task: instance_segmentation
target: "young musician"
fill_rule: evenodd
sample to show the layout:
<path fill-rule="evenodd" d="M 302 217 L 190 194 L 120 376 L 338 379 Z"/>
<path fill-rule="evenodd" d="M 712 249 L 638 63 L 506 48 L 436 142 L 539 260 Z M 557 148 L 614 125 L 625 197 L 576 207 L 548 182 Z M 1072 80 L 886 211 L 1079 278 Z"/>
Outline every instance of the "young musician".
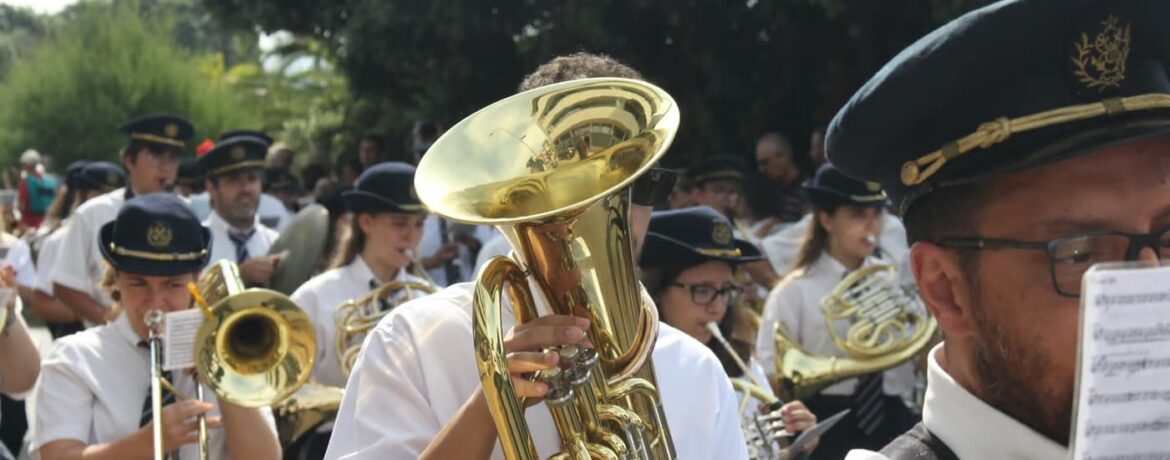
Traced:
<path fill-rule="evenodd" d="M 744 288 L 735 283 L 734 269 L 737 264 L 763 259 L 758 249 L 746 241 L 733 238 L 731 221 L 710 207 L 700 206 L 685 209 L 659 212 L 652 215 L 644 249 L 640 261 L 642 281 L 659 310 L 660 319 L 708 346 L 718 358 L 729 376 L 759 386 L 773 396 L 762 366 L 753 356 L 755 335 L 749 335 L 749 341 L 740 340 L 737 333 L 752 328 L 749 314 L 745 311 L 748 307 L 740 303 Z M 794 433 L 806 430 L 816 424 L 816 418 L 799 400 L 785 404 L 781 409 L 785 429 Z M 738 362 L 708 329 L 708 324 L 714 324 L 739 357 Z M 753 398 L 744 415 L 752 417 L 760 413 L 761 402 Z M 740 394 L 740 404 L 749 395 Z"/>
<path fill-rule="evenodd" d="M 121 153 L 122 162 L 128 173 L 128 185 L 123 189 L 118 189 L 95 198 L 80 207 L 72 219 L 57 259 L 52 277 L 54 297 L 74 310 L 86 324 L 105 324 L 107 308 L 111 301 L 99 285 L 104 274 L 95 236 L 101 226 L 114 219 L 124 201 L 132 197 L 166 191 L 175 180 L 182 150 L 194 132 L 194 127 L 185 119 L 169 115 L 155 115 L 141 118 L 123 124 L 119 129 L 129 137 L 129 142 Z"/>
<path fill-rule="evenodd" d="M 1170 226 L 1170 55 L 1170 3 L 1156 0 L 1106 1 L 1001 1 L 958 18 L 904 50 L 857 92 L 831 124 L 828 140 L 829 161 L 856 177 L 881 183 L 901 212 L 908 228 L 914 274 L 925 302 L 946 339 L 930 352 L 923 423 L 878 453 L 851 453 L 852 459 L 1067 459 L 1071 432 L 1082 275 L 1093 264 L 1123 260 L 1151 262 L 1170 256 L 1167 230 Z M 1142 402 L 1126 405 L 1140 410 Z"/>
<path fill-rule="evenodd" d="M 112 322 L 55 341 L 45 358 L 37 390 L 30 455 L 44 460 L 150 458 L 153 451 L 151 402 L 151 370 L 145 314 L 153 310 L 169 312 L 190 308 L 191 296 L 188 287 L 208 261 L 210 232 L 203 226 L 180 198 L 170 194 L 152 194 L 127 200 L 114 221 L 104 224 L 97 239 L 102 255 L 109 267 L 106 283 L 118 313 Z M 218 400 L 204 384 L 205 401 L 184 398 L 196 395 L 194 374 L 176 370 L 169 379 L 183 396 L 164 394 L 164 398 L 173 400 L 162 411 L 164 449 L 168 452 L 178 450 L 183 459 L 197 458 L 197 415 L 206 415 L 209 428 L 209 456 L 213 459 L 279 459 L 281 454 L 270 410 L 246 408 Z"/>
<path fill-rule="evenodd" d="M 877 262 L 872 256 L 876 249 L 877 236 L 881 233 L 886 195 L 873 185 L 851 179 L 829 165 L 824 165 L 804 188 L 813 207 L 813 216 L 793 272 L 768 295 L 756 341 L 756 350 L 773 385 L 777 384 L 776 354 L 773 333 L 776 323 L 781 322 L 807 352 L 824 356 L 846 356 L 833 341 L 820 306 L 822 299 L 836 288 L 845 276 L 863 266 Z M 805 401 L 818 418 L 826 418 L 845 409 L 852 409 L 851 413 L 825 435 L 813 458 L 841 459 L 850 448 L 865 446 L 880 446 L 916 422 L 901 397 L 912 392 L 914 380 L 912 364 L 904 364 L 879 373 L 846 380 L 827 387 L 814 397 Z"/>
<path fill-rule="evenodd" d="M 386 458 L 391 459 L 472 459 L 503 458 L 497 447 L 497 435 L 478 376 L 472 338 L 472 283 L 461 283 L 398 308 L 380 322 L 367 340 L 350 379 L 326 459 Z M 653 356 L 661 400 L 680 459 L 746 459 L 746 445 L 739 426 L 735 397 L 725 372 L 708 348 L 668 325 L 661 325 Z M 555 365 L 556 355 L 538 351 L 548 346 L 583 343 L 588 320 L 570 316 L 549 315 L 513 328 L 503 346 L 507 350 L 517 397 L 542 398 L 548 386 L 521 378 L 522 374 Z M 637 72 L 607 57 L 581 53 L 554 59 L 524 80 L 521 91 L 561 81 L 600 76 L 641 78 Z M 631 226 L 635 255 L 644 235 L 652 205 L 671 190 L 663 179 L 674 175 L 646 174 L 640 178 L 650 182 L 643 187 L 636 184 Z M 524 413 L 538 453 L 546 457 L 560 447 L 548 410 L 535 405 Z M 504 325 L 511 328 L 513 321 L 505 310 Z"/>

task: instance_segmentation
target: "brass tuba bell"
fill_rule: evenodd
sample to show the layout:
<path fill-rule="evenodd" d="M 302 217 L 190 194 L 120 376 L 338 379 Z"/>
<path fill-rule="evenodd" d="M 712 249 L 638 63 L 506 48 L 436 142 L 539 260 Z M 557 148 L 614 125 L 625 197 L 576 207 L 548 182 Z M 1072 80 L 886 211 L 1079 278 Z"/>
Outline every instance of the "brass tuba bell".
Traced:
<path fill-rule="evenodd" d="M 416 187 L 422 200 L 433 212 L 460 223 L 496 225 L 514 249 L 518 263 L 503 257 L 494 258 L 480 271 L 473 299 L 473 336 L 480 377 L 505 456 L 510 459 L 533 459 L 537 456 L 524 416 L 524 408 L 515 398 L 505 360 L 501 314 L 505 294 L 509 296 L 518 324 L 534 320 L 540 314 L 528 281 L 532 280 L 553 314 L 582 316 L 592 320 L 587 336 L 596 349 L 562 348 L 561 369 L 536 375 L 551 388 L 544 401 L 556 425 L 562 450 L 555 458 L 635 458 L 674 459 L 676 454 L 657 391 L 651 355 L 657 335 L 658 319 L 654 306 L 644 304 L 636 277 L 629 223 L 629 186 L 664 154 L 678 129 L 679 113 L 675 101 L 661 89 L 641 81 L 603 78 L 571 81 L 530 90 L 495 103 L 469 116 L 444 134 L 423 157 L 416 174 Z"/>
<path fill-rule="evenodd" d="M 887 264 L 872 264 L 855 271 L 840 282 L 834 290 L 822 300 L 820 307 L 824 314 L 827 328 L 834 342 L 847 357 L 813 355 L 800 347 L 781 323 L 777 323 L 773 332 L 776 349 L 776 370 L 780 380 L 779 395 L 784 400 L 804 399 L 815 394 L 825 387 L 842 380 L 889 369 L 911 359 L 933 342 L 938 322 L 927 313 L 915 289 L 899 283 L 896 268 Z M 848 331 L 841 333 L 839 328 L 843 323 Z"/>

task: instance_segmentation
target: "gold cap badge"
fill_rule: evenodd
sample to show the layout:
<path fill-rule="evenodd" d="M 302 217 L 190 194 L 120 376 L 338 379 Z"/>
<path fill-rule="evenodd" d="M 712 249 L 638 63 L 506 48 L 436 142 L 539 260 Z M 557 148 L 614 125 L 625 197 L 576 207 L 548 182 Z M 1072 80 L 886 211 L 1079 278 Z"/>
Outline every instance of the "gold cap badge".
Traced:
<path fill-rule="evenodd" d="M 173 237 L 171 228 L 165 224 L 160 222 L 155 222 L 147 229 L 147 242 L 151 247 L 158 248 L 164 248 L 170 245 Z"/>
<path fill-rule="evenodd" d="M 179 131 L 179 127 L 174 123 L 170 123 L 165 126 L 164 130 L 164 134 L 168 137 L 174 138 L 178 135 Z"/>
<path fill-rule="evenodd" d="M 1087 33 L 1082 32 L 1074 47 L 1074 54 L 1071 59 L 1073 67 L 1073 74 L 1087 89 L 1095 89 L 1101 92 L 1111 89 L 1119 88 L 1122 81 L 1126 79 L 1127 61 L 1130 53 L 1131 37 L 1130 23 L 1121 23 L 1115 16 L 1111 15 L 1100 23 L 1103 28 L 1091 41 Z"/>
<path fill-rule="evenodd" d="M 232 149 L 230 153 L 230 156 L 233 161 L 241 161 L 245 159 L 246 153 L 245 149 L 241 146 L 237 146 Z"/>
<path fill-rule="evenodd" d="M 115 185 L 118 183 L 118 179 L 119 179 L 117 174 L 113 172 L 109 172 L 106 177 L 106 181 L 108 185 Z"/>
<path fill-rule="evenodd" d="M 732 239 L 732 229 L 727 223 L 718 221 L 714 223 L 711 237 L 713 242 L 719 245 L 727 245 L 731 243 Z"/>
<path fill-rule="evenodd" d="M 879 183 L 873 182 L 866 182 L 865 184 L 868 191 L 874 193 L 878 192 L 881 190 L 881 186 Z"/>

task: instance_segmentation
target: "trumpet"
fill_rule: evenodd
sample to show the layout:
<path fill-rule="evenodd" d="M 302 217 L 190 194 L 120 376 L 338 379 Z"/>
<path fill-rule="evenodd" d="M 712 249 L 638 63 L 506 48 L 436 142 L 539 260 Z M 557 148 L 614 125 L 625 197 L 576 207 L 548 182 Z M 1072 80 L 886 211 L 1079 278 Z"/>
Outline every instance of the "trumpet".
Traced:
<path fill-rule="evenodd" d="M 559 83 L 518 94 L 484 108 L 447 131 L 420 161 L 415 180 L 419 195 L 432 211 L 459 223 L 496 225 L 514 249 L 519 263 L 503 256 L 490 260 L 479 274 L 473 298 L 473 342 L 481 381 L 506 459 L 537 459 L 522 405 L 514 395 L 504 351 L 501 311 L 507 295 L 518 323 L 530 322 L 540 315 L 528 280 L 532 279 L 554 314 L 582 316 L 592 320 L 586 336 L 597 349 L 559 348 L 562 366 L 536 376 L 550 387 L 543 401 L 552 415 L 562 450 L 552 458 L 628 458 L 673 459 L 677 456 L 661 404 L 651 357 L 659 323 L 655 307 L 643 303 L 635 274 L 629 219 L 629 186 L 664 154 L 678 129 L 678 106 L 664 90 L 640 81 L 600 77 Z"/>
<path fill-rule="evenodd" d="M 282 294 L 264 289 L 246 289 L 234 263 L 222 260 L 203 273 L 197 282 L 189 285 L 194 303 L 204 312 L 204 320 L 196 334 L 194 354 L 196 361 L 196 398 L 202 399 L 202 383 L 208 385 L 219 399 L 241 406 L 254 408 L 271 405 L 290 396 L 307 381 L 316 355 L 316 344 L 314 330 L 308 316 L 294 303 Z M 165 455 L 162 439 L 161 403 L 164 386 L 180 399 L 188 399 L 162 376 L 162 328 L 164 316 L 159 310 L 151 310 L 144 318 L 149 330 L 152 381 L 151 391 L 154 450 L 154 460 L 162 460 Z M 199 422 L 199 458 L 208 459 L 208 439 L 206 421 L 201 415 Z"/>
<path fill-rule="evenodd" d="M 783 451 L 778 449 L 777 442 L 794 434 L 785 429 L 780 411 L 784 404 L 767 389 L 766 383 L 759 382 L 750 369 L 723 335 L 716 323 L 710 322 L 705 325 L 716 340 L 725 350 L 743 373 L 744 377 L 740 379 L 731 378 L 731 383 L 734 390 L 742 395 L 739 408 L 741 425 L 748 447 L 749 458 L 753 460 L 767 460 L 783 458 Z M 749 416 L 749 403 L 753 398 L 763 403 L 768 410 Z"/>

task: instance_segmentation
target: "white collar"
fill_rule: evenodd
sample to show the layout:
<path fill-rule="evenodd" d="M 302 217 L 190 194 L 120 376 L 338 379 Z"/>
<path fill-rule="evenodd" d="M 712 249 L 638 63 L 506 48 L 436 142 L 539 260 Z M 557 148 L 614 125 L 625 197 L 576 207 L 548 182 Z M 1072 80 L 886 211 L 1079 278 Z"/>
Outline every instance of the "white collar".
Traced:
<path fill-rule="evenodd" d="M 227 233 L 237 232 L 237 230 L 227 222 L 213 209 L 210 213 L 207 219 L 206 224 L 210 229 L 217 230 Z M 254 218 L 250 231 L 255 231 L 259 222 L 258 213 Z"/>
<path fill-rule="evenodd" d="M 418 281 L 411 275 L 409 275 L 408 271 L 405 267 L 399 269 L 392 280 L 380 280 L 374 273 L 362 256 L 359 253 L 350 264 L 345 267 L 350 271 L 350 276 L 362 282 L 367 284 L 371 279 L 380 285 L 393 280 L 404 281 Z"/>
<path fill-rule="evenodd" d="M 927 428 L 959 457 L 964 459 L 1037 460 L 1066 460 L 1070 454 L 1067 449 L 979 399 L 956 382 L 939 364 L 937 355 L 943 352 L 945 342 L 937 345 L 930 352 L 928 362 L 928 381 L 923 414 L 923 421 Z"/>
<path fill-rule="evenodd" d="M 850 272 L 846 267 L 833 257 L 826 251 L 821 254 L 809 268 L 809 272 L 815 274 L 822 274 L 833 277 L 835 279 L 842 279 Z M 872 257 L 866 257 L 859 268 L 881 262 Z"/>
<path fill-rule="evenodd" d="M 123 338 L 129 343 L 131 347 L 138 347 L 138 344 L 143 341 L 143 340 L 133 328 L 130 323 L 127 312 L 123 311 L 117 318 L 110 327 L 111 327 Z"/>

